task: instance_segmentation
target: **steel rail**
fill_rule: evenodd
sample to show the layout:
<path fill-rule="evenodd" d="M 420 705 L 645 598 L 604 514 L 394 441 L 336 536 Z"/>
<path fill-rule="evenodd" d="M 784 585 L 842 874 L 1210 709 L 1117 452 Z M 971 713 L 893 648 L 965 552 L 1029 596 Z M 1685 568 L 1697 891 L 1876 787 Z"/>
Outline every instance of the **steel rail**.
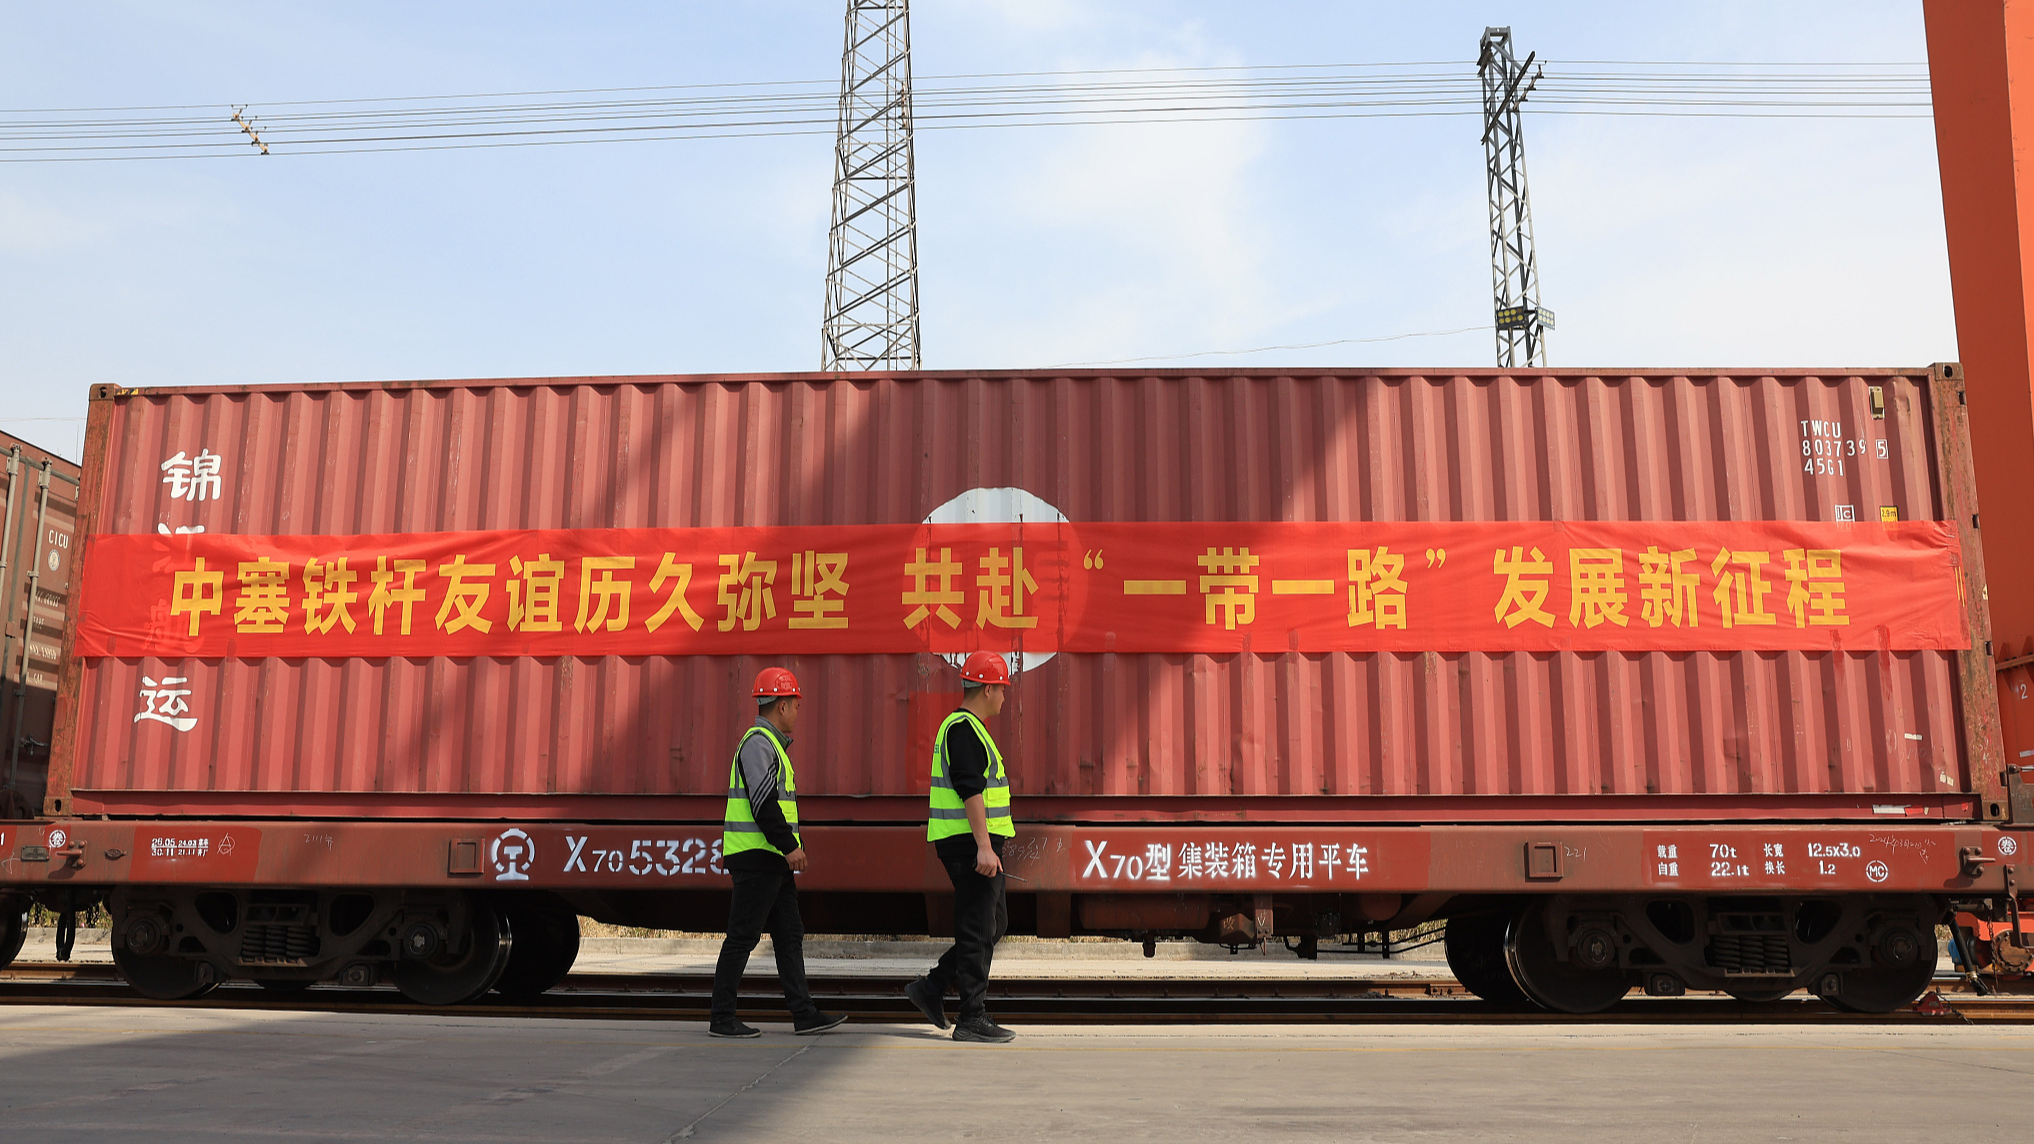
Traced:
<path fill-rule="evenodd" d="M 1961 980 L 1938 980 L 1939 1011 L 1908 1009 L 1886 1015 L 1846 1014 L 1805 993 L 1760 1005 L 1706 993 L 1677 998 L 1628 997 L 1604 1013 L 1580 1016 L 1536 1011 L 1508 1011 L 1470 996 L 1451 977 L 1322 980 L 1295 976 L 1245 979 L 1002 979 L 996 983 L 991 1006 L 999 1017 L 1056 1024 L 1237 1023 L 1286 1024 L 1864 1024 L 1897 1025 L 2034 1024 L 2034 996 L 1963 993 Z M 0 1005 L 154 1006 L 393 1015 L 456 1012 L 466 1016 L 704 1021 L 712 982 L 705 974 L 573 974 L 559 988 L 528 1002 L 492 997 L 448 1010 L 415 1005 L 389 987 L 357 988 L 318 986 L 298 994 L 279 993 L 248 983 L 230 983 L 202 998 L 172 1003 L 148 999 L 130 989 L 110 964 L 27 963 L 0 970 Z M 923 1021 L 901 995 L 903 976 L 826 976 L 809 979 L 810 991 L 822 1007 L 847 1011 L 856 1023 L 914 1023 Z M 752 976 L 744 980 L 743 1010 L 754 1019 L 775 1020 L 782 1009 L 773 978 Z"/>

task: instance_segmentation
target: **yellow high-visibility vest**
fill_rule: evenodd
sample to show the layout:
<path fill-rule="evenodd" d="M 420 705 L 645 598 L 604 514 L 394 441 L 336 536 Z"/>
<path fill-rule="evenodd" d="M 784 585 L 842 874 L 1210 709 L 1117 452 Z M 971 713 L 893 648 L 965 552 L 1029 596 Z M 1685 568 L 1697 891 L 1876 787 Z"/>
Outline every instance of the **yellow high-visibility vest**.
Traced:
<path fill-rule="evenodd" d="M 750 850 L 764 850 L 781 855 L 785 853 L 771 844 L 755 820 L 741 772 L 741 750 L 752 735 L 764 735 L 773 746 L 779 769 L 778 805 L 798 844 L 802 848 L 802 841 L 797 832 L 798 818 L 793 767 L 784 744 L 770 729 L 752 725 L 737 744 L 730 774 L 728 796 L 724 819 L 723 856 Z"/>
<path fill-rule="evenodd" d="M 984 724 L 971 712 L 960 710 L 949 715 L 939 727 L 933 751 L 927 837 L 929 842 L 970 833 L 965 805 L 949 778 L 945 747 L 948 731 L 960 720 L 970 724 L 986 748 L 989 758 L 986 786 L 982 794 L 988 831 L 993 835 L 1014 836 L 1010 789 L 1001 753 Z"/>

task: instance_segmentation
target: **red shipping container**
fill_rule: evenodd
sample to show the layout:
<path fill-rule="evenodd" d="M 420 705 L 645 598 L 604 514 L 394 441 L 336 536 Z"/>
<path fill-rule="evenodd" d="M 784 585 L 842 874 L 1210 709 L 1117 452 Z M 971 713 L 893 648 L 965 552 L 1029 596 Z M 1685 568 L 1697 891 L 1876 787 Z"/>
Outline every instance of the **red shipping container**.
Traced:
<path fill-rule="evenodd" d="M 1766 553 L 1784 650 L 1685 650 L 1645 633 L 1636 550 L 1617 583 L 1636 650 L 1589 650 L 1598 634 L 1569 610 L 1582 571 L 1560 562 L 1542 636 L 1578 649 L 1374 650 L 1311 646 L 1269 593 L 1230 645 L 1194 591 L 1175 650 L 1033 650 L 1000 731 L 1024 818 L 1035 821 L 1394 821 L 1764 819 L 1906 816 L 1974 819 L 1999 776 L 1961 702 L 1983 623 L 1968 525 L 1967 445 L 1939 410 L 1946 366 L 1933 371 L 1681 373 L 1330 371 L 952 373 L 540 379 L 98 391 L 92 404 L 84 511 L 87 579 L 128 566 L 92 559 L 155 535 L 169 554 L 269 537 L 347 537 L 364 609 L 374 557 L 430 534 L 562 530 L 822 529 L 1023 520 L 1026 528 L 1178 524 L 1188 585 L 1199 547 L 1229 544 L 1219 525 L 1512 523 L 1660 522 L 1663 536 L 1716 521 L 1824 537 L 1889 537 L 1879 522 L 1950 522 L 1914 595 L 1962 602 L 1928 647 L 1872 641 L 1874 616 L 1858 613 L 1840 648 L 1786 613 L 1781 545 Z M 796 670 L 810 697 L 798 749 L 802 815 L 810 822 L 908 822 L 921 816 L 931 729 L 956 698 L 958 677 L 935 650 L 795 654 L 788 602 L 733 654 L 598 654 L 598 631 L 561 655 L 508 639 L 486 654 L 255 654 L 104 654 L 79 659 L 69 673 L 51 813 L 716 820 L 753 673 L 774 662 Z M 1689 564 L 1691 602 L 1715 634 L 1736 567 L 1705 546 Z M 159 621 L 229 624 L 249 588 L 241 575 L 216 616 L 186 616 L 144 592 Z M 1292 588 L 1353 611 L 1354 578 Z M 1052 579 L 1074 564 L 1153 558 L 1137 549 L 1065 553 Z M 288 631 L 304 620 L 301 565 L 287 567 Z M 965 583 L 955 633 L 981 623 L 975 586 Z M 1432 553 L 1412 548 L 1407 576 L 1441 575 Z M 498 569 L 488 615 L 505 618 L 507 569 Z M 690 598 L 716 601 L 710 558 Z M 711 613 L 688 649 L 710 646 L 722 614 Z M 1089 616 L 1152 605 L 1126 595 Z M 589 590 L 570 566 L 565 595 Z"/>
<path fill-rule="evenodd" d="M 0 629 L 0 819 L 30 816 L 41 807 L 53 731 L 61 654 L 66 638 L 80 474 L 76 464 L 11 435 L 0 433 L 0 600 L 4 629 Z"/>

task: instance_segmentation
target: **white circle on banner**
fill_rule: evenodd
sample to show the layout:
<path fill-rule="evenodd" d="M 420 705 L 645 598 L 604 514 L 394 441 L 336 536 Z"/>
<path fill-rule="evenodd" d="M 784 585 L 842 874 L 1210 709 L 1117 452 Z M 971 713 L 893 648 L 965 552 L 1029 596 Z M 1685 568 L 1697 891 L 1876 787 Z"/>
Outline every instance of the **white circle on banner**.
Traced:
<path fill-rule="evenodd" d="M 2018 844 L 2016 838 L 2010 835 L 2003 835 L 1998 838 L 1997 847 L 1998 853 L 2003 856 L 2012 856 L 2017 852 Z"/>
<path fill-rule="evenodd" d="M 1068 519 L 1057 507 L 1024 489 L 1015 487 L 979 488 L 968 489 L 932 510 L 922 522 L 929 525 L 1019 523 L 1064 524 Z M 1054 652 L 1014 652 L 1006 653 L 1014 676 L 1038 668 L 1053 658 Z M 948 653 L 942 657 L 958 670 L 967 653 Z"/>
<path fill-rule="evenodd" d="M 1869 880 L 1875 883 L 1884 883 L 1890 875 L 1890 867 L 1883 861 L 1874 860 L 1866 866 L 1866 875 Z"/>
<path fill-rule="evenodd" d="M 61 828 L 53 828 L 48 832 L 46 843 L 49 848 L 60 849 L 64 847 L 68 840 L 67 832 Z"/>

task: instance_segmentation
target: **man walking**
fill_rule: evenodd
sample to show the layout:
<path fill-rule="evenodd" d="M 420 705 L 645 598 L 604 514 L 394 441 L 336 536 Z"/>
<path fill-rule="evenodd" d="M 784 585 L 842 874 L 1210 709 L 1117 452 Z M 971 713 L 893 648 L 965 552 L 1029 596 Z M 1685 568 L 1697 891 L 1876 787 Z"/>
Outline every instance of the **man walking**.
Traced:
<path fill-rule="evenodd" d="M 954 942 L 927 975 L 906 986 L 905 995 L 938 1029 L 949 1027 L 942 1007 L 947 989 L 956 988 L 960 996 L 959 1019 L 952 1032 L 955 1041 L 1004 1043 L 1016 1035 L 992 1021 L 986 1011 L 986 992 L 994 946 L 1007 933 L 1008 919 L 1001 854 L 1014 832 L 1008 780 L 1002 757 L 984 722 L 1002 710 L 1010 680 L 1008 665 L 1000 654 L 979 650 L 967 657 L 962 669 L 964 703 L 942 723 L 934 743 L 927 836 L 954 886 Z"/>
<path fill-rule="evenodd" d="M 779 980 L 798 1035 L 818 1033 L 839 1026 L 846 1015 L 822 1013 L 807 992 L 802 946 L 803 932 L 793 875 L 808 868 L 799 834 L 794 771 L 787 751 L 799 716 L 800 694 L 796 678 L 785 668 L 771 667 L 760 671 L 752 690 L 758 705 L 758 716 L 739 741 L 730 773 L 722 852 L 733 886 L 728 931 L 716 967 L 710 1013 L 709 1035 L 725 1038 L 753 1038 L 760 1032 L 736 1020 L 738 988 L 752 951 L 766 927 L 772 938 Z"/>

